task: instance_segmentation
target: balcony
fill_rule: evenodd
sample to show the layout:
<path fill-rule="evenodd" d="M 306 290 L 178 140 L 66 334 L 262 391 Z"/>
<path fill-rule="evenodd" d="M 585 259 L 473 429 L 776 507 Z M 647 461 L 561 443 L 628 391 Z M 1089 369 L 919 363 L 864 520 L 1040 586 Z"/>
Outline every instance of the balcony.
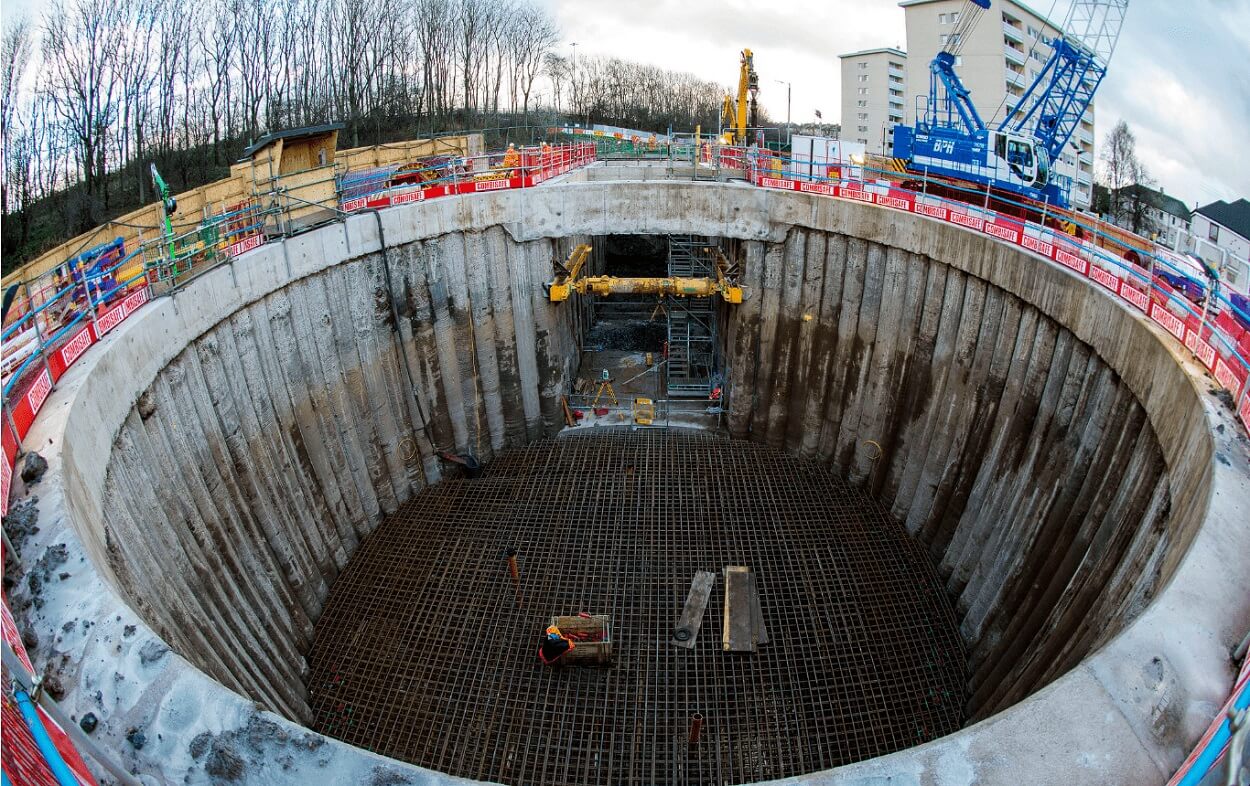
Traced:
<path fill-rule="evenodd" d="M 1009 23 L 1005 21 L 1002 24 L 1004 35 L 1014 41 L 1023 44 L 1025 40 L 1024 32 Z"/>
<path fill-rule="evenodd" d="M 1004 55 L 1007 60 L 1021 66 L 1025 65 L 1026 59 L 1025 53 L 1005 44 L 1004 47 Z"/>
<path fill-rule="evenodd" d="M 1082 184 L 1086 186 L 1091 186 L 1092 182 L 1090 174 L 1083 172 L 1078 171 L 1076 178 L 1078 183 Z"/>
<path fill-rule="evenodd" d="M 904 72 L 902 69 L 892 68 L 888 68 L 888 74 L 892 77 L 896 77 L 900 79 L 904 78 Z"/>
<path fill-rule="evenodd" d="M 1078 140 L 1084 143 L 1092 145 L 1094 141 L 1093 133 L 1082 128 L 1078 132 Z"/>
<path fill-rule="evenodd" d="M 1021 87 L 1025 87 L 1028 83 L 1026 75 L 1023 73 L 1018 73 L 1010 69 L 1006 69 L 1006 80 L 1008 85 L 1013 85 Z"/>

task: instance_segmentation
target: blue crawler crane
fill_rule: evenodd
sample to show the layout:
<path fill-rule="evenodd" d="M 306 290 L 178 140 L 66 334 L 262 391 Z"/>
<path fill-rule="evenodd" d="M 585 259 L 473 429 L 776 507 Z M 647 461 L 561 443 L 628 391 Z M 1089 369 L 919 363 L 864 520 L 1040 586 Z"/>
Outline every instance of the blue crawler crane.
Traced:
<path fill-rule="evenodd" d="M 965 0 L 954 31 L 930 65 L 930 89 L 922 112 L 918 105 L 916 126 L 899 125 L 894 128 L 894 157 L 903 160 L 910 171 L 969 181 L 985 188 L 1062 208 L 1068 208 L 1070 181 L 1052 172 L 1052 164 L 1059 158 L 1107 72 L 1129 0 L 1074 0 L 1062 34 L 1050 42 L 1051 56 L 1018 101 L 1010 105 L 1000 125 L 988 128 L 956 70 L 960 51 L 992 0 Z"/>

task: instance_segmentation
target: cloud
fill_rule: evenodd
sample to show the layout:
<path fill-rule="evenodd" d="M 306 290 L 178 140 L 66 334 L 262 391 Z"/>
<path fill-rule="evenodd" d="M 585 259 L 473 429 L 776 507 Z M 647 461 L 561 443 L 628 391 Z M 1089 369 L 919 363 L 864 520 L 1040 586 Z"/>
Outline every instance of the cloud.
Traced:
<path fill-rule="evenodd" d="M 1250 19 L 1250 0 L 1131 0 L 1114 60 L 1096 99 L 1096 142 L 1121 118 L 1137 133 L 1139 154 L 1165 190 L 1190 204 L 1250 195 Z M 792 115 L 796 121 L 810 120 L 816 108 L 829 120 L 840 115 L 840 54 L 864 48 L 901 45 L 905 42 L 904 15 L 894 0 L 833 0 L 769 4 L 743 0 L 711 3 L 686 0 L 634 0 L 628 3 L 587 4 L 581 0 L 542 0 L 558 16 L 567 41 L 578 41 L 578 54 L 605 54 L 692 73 L 727 86 L 736 82 L 739 49 L 752 47 L 761 81 L 760 100 L 772 118 L 786 117 L 786 88 L 773 80 L 788 80 L 793 84 Z M 1069 1 L 1057 0 L 1052 18 L 1064 18 Z M 927 85 L 909 87 L 910 94 L 925 92 Z"/>

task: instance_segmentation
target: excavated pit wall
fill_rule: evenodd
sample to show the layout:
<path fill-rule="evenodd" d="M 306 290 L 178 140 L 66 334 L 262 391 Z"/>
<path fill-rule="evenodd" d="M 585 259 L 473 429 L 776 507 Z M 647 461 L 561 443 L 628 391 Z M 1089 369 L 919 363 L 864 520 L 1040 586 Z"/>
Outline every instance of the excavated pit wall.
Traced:
<path fill-rule="evenodd" d="M 989 238 L 880 208 L 738 186 L 682 183 L 565 183 L 528 191 L 443 200 L 382 213 L 405 350 L 421 403 L 405 395 L 407 373 L 396 351 L 375 218 L 362 215 L 256 251 L 144 310 L 73 368 L 49 404 L 38 436 L 64 437 L 49 474 L 66 513 L 44 535 L 70 540 L 98 583 L 91 602 L 47 602 L 29 621 L 52 635 L 69 615 L 89 613 L 98 625 L 59 652 L 81 667 L 69 700 L 87 708 L 100 656 L 135 613 L 197 668 L 288 718 L 306 716 L 298 655 L 330 580 L 383 512 L 440 475 L 429 442 L 481 455 L 552 428 L 556 396 L 571 372 L 580 320 L 573 304 L 548 305 L 540 285 L 576 238 L 610 233 L 693 233 L 744 240 L 751 300 L 730 317 L 730 430 L 831 461 L 887 500 L 949 570 L 973 648 L 979 713 L 1007 707 L 987 721 L 928 745 L 811 778 L 864 784 L 884 775 L 931 772 L 945 782 L 1138 783 L 1160 777 L 1178 762 L 1227 689 L 1226 651 L 1246 621 L 1246 534 L 1234 526 L 1246 503 L 1244 446 L 1231 465 L 1214 462 L 1214 413 L 1159 332 L 1087 283 Z M 244 733 L 257 754 L 246 774 L 258 781 L 297 774 L 348 778 L 383 770 L 442 780 L 337 743 L 314 740 L 292 752 L 296 731 L 216 686 L 179 657 L 119 696 L 101 724 L 104 737 L 119 740 L 130 723 L 161 734 L 141 752 L 125 751 L 135 767 L 175 781 L 205 779 L 219 743 Z M 875 440 L 883 456 L 871 463 L 862 440 Z M 1204 585 L 1217 563 L 1233 577 Z M 901 315 L 881 320 L 880 309 L 892 302 Z M 1059 676 L 1016 707 L 1008 704 Z"/>
<path fill-rule="evenodd" d="M 103 501 L 108 556 L 122 592 L 166 641 L 224 684 L 295 720 L 308 721 L 304 657 L 330 586 L 362 541 L 383 517 L 443 474 L 435 450 L 474 455 L 484 462 L 496 451 L 554 432 L 562 422 L 558 399 L 577 369 L 577 307 L 553 308 L 542 295 L 554 259 L 565 258 L 576 239 L 513 242 L 499 226 L 479 232 L 452 233 L 388 250 L 407 366 L 399 354 L 381 254 L 369 254 L 303 278 L 242 307 L 198 337 L 160 372 L 123 423 L 109 462 Z M 155 575 L 167 592 L 147 593 Z M 408 395 L 410 371 L 421 401 Z"/>
<path fill-rule="evenodd" d="M 1163 455 L 1144 409 L 1124 381 L 1085 343 L 1040 309 L 982 279 L 923 254 L 844 234 L 795 227 L 781 243 L 748 241 L 743 251 L 744 286 L 756 295 L 728 313 L 728 426 L 731 434 L 829 462 L 842 474 L 869 487 L 931 552 L 957 601 L 962 633 L 970 646 L 971 716 L 984 717 L 1017 701 L 1075 665 L 1090 650 L 1116 633 L 1156 591 L 1168 545 L 1169 484 Z M 972 258 L 995 252 L 992 244 L 972 243 L 963 251 Z"/>

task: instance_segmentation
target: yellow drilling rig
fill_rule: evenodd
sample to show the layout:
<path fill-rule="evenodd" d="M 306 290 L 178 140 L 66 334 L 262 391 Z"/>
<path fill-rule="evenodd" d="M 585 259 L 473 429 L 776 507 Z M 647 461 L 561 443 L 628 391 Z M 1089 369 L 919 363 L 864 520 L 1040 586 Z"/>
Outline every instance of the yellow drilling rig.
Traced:
<path fill-rule="evenodd" d="M 747 144 L 747 129 L 757 125 L 757 95 L 759 88 L 759 80 L 753 64 L 753 54 L 751 49 L 743 49 L 740 56 L 740 66 L 737 98 L 729 94 L 724 95 L 722 106 L 723 141 L 741 146 Z"/>

